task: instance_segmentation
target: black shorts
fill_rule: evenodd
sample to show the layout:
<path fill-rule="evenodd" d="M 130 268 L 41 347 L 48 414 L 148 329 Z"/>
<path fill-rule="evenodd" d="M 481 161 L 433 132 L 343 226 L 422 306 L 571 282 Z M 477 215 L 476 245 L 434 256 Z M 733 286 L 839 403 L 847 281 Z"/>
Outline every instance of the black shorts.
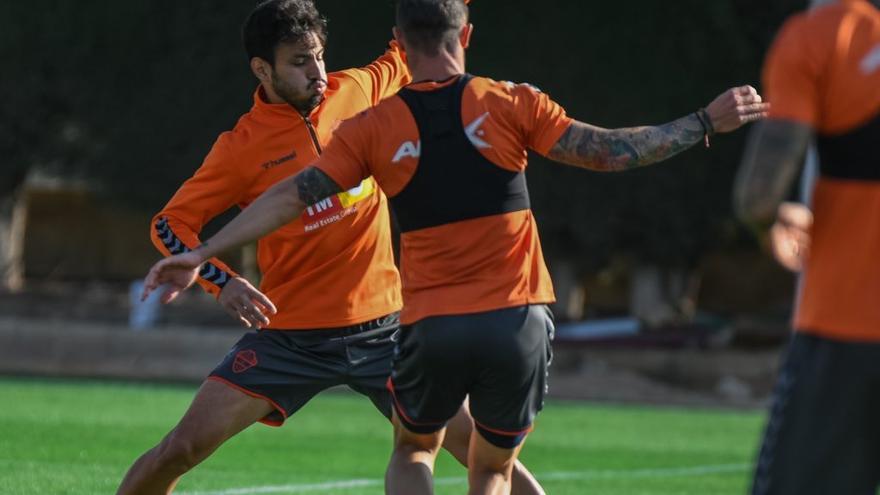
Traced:
<path fill-rule="evenodd" d="M 222 382 L 247 394 L 267 401 L 276 409 L 260 421 L 273 426 L 279 426 L 318 393 L 333 386 L 344 385 L 368 397 L 382 414 L 389 418 L 391 414 L 390 395 L 385 385 L 390 373 L 393 354 L 399 328 L 399 319 L 396 313 L 379 319 L 348 327 L 332 329 L 286 331 L 265 329 L 245 334 L 207 378 Z"/>
<path fill-rule="evenodd" d="M 432 433 L 444 427 L 447 421 L 455 415 L 467 395 L 477 431 L 489 442 L 501 448 L 513 448 L 519 444 L 530 430 L 533 420 L 542 407 L 547 388 L 547 370 L 552 357 L 551 342 L 554 330 L 552 314 L 546 305 L 535 305 L 502 309 L 483 313 L 430 317 L 401 328 L 401 338 L 394 358 L 392 374 L 388 381 L 398 416 L 405 427 L 415 433 Z"/>
<path fill-rule="evenodd" d="M 792 340 L 774 392 L 773 403 L 758 459 L 752 490 L 752 495 L 826 495 L 830 494 L 875 495 L 880 481 L 880 343 L 856 343 L 836 341 L 797 331 Z"/>

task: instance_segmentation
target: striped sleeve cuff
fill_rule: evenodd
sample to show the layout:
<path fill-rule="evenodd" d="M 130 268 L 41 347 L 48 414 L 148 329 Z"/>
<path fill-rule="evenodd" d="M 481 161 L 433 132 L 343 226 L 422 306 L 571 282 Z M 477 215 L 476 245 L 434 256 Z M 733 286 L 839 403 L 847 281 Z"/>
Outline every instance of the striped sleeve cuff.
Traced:
<path fill-rule="evenodd" d="M 181 239 L 176 236 L 168 224 L 167 218 L 161 218 L 156 223 L 155 227 L 159 238 L 167 250 L 173 255 L 189 252 L 191 249 L 185 245 Z M 222 289 L 227 284 L 231 277 L 227 272 L 209 261 L 204 264 L 199 274 L 200 278 Z"/>

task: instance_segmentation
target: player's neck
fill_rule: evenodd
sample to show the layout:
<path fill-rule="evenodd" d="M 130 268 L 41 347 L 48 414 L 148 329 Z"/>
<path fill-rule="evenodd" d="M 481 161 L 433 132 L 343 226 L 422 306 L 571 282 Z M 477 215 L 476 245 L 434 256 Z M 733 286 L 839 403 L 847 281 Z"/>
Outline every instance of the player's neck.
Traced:
<path fill-rule="evenodd" d="M 443 81 L 465 72 L 465 67 L 463 56 L 456 54 L 452 54 L 442 50 L 437 56 L 427 56 L 420 54 L 409 57 L 409 68 L 414 82 L 431 81 Z"/>

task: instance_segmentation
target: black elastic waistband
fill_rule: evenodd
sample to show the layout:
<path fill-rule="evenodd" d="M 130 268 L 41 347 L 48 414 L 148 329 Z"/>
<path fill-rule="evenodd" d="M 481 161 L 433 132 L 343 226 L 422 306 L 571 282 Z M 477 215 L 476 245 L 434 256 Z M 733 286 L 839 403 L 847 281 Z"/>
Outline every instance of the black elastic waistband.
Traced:
<path fill-rule="evenodd" d="M 363 334 L 367 332 L 380 333 L 384 331 L 397 328 L 399 325 L 399 313 L 393 313 L 368 321 L 344 327 L 335 327 L 320 329 L 309 329 L 303 330 L 268 328 L 259 330 L 269 332 L 283 332 L 305 338 L 313 337 L 324 340 L 343 338 L 350 336 Z"/>

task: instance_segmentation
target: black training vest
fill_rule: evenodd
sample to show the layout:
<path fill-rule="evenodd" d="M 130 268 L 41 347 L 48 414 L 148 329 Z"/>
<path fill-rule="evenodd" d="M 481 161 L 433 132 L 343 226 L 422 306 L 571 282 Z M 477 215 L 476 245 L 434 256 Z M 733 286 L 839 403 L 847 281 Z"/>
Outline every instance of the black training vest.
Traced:
<path fill-rule="evenodd" d="M 417 125 L 420 138 L 420 152 L 416 169 L 410 182 L 390 201 L 403 233 L 477 218 L 530 209 L 530 202 L 524 173 L 505 170 L 485 158 L 468 139 L 461 115 L 462 93 L 473 76 L 464 73 L 455 83 L 433 91 L 415 91 L 404 88 L 398 94 L 409 108 Z"/>
<path fill-rule="evenodd" d="M 880 180 L 880 124 L 880 114 L 872 120 L 858 128 L 841 135 L 831 136 L 818 136 L 817 145 L 820 161 L 821 174 L 826 177 L 841 179 L 876 181 Z"/>

